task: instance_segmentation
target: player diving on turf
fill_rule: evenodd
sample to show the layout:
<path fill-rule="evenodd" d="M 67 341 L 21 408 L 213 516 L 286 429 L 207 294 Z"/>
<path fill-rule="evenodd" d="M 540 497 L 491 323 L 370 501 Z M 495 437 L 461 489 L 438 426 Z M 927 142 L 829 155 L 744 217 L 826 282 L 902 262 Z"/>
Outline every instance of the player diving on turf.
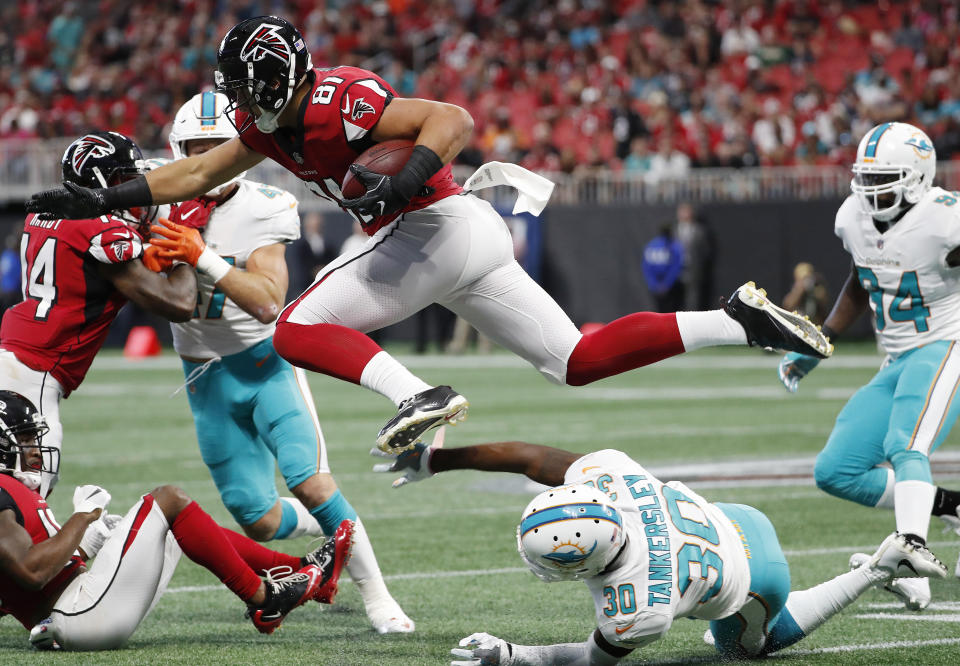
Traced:
<path fill-rule="evenodd" d="M 378 433 L 377 443 L 384 451 L 409 449 L 426 429 L 465 417 L 468 401 L 448 386 L 430 386 L 385 352 L 365 334 L 404 319 L 433 303 L 440 303 L 476 327 L 484 335 L 530 362 L 551 382 L 579 386 L 705 346 L 750 344 L 825 357 L 831 353 L 830 343 L 812 322 L 774 306 L 751 282 L 739 287 L 721 309 L 705 312 L 633 313 L 584 336 L 557 304 L 515 261 L 508 229 L 491 205 L 459 187 L 451 175 L 450 163 L 467 144 L 474 122 L 465 109 L 436 101 L 400 98 L 388 83 L 372 72 L 354 67 L 313 68 L 301 33 L 283 18 L 264 16 L 243 21 L 227 32 L 218 49 L 217 89 L 230 97 L 240 135 L 203 154 L 175 162 L 118 187 L 83 188 L 71 185 L 33 195 L 27 209 L 52 217 L 85 217 L 113 208 L 188 200 L 230 180 L 268 156 L 293 173 L 314 193 L 336 203 L 356 217 L 370 237 L 366 245 L 328 264 L 311 286 L 280 313 L 273 343 L 279 354 L 294 365 L 361 385 L 388 397 L 399 409 Z M 371 145 L 396 139 L 412 140 L 416 144 L 407 163 L 393 176 L 350 165 Z M 367 189 L 361 197 L 344 200 L 339 187 L 349 168 Z"/>
<path fill-rule="evenodd" d="M 633 651 L 664 637 L 676 618 L 690 617 L 711 622 L 703 640 L 714 645 L 722 660 L 765 656 L 798 642 L 856 600 L 864 592 L 910 570 L 901 561 L 895 533 L 890 535 L 859 567 L 806 590 L 791 591 L 789 567 L 772 524 L 761 511 L 743 504 L 711 503 L 679 481 L 663 482 L 622 452 L 608 449 L 583 455 L 523 442 L 506 442 L 444 449 L 441 433 L 430 446 L 421 443 L 399 455 L 393 463 L 377 465 L 374 471 L 403 473 L 393 487 L 427 478 L 436 473 L 459 469 L 520 473 L 551 488 L 537 495 L 523 511 L 516 535 L 518 552 L 531 571 L 546 582 L 583 580 L 594 598 L 597 627 L 583 642 L 548 645 L 520 645 L 482 632 L 466 636 L 454 650 L 453 666 L 546 666 L 555 664 L 613 666 Z"/>

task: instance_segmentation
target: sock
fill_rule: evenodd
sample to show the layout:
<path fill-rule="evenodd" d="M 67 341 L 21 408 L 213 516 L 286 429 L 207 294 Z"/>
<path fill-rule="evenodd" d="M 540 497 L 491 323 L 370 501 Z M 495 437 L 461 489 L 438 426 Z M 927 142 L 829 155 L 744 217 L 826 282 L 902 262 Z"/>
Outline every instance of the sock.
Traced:
<path fill-rule="evenodd" d="M 221 528 L 225 536 L 240 557 L 253 571 L 259 575 L 263 572 L 278 566 L 289 566 L 295 571 L 302 567 L 301 558 L 269 549 L 242 534 L 226 528 Z"/>
<path fill-rule="evenodd" d="M 280 497 L 282 512 L 281 521 L 273 539 L 291 539 L 306 535 L 313 536 L 322 536 L 323 532 L 320 526 L 303 504 L 298 499 L 287 497 Z"/>
<path fill-rule="evenodd" d="M 769 653 L 779 650 L 799 641 L 849 605 L 874 584 L 886 578 L 886 574 L 864 566 L 836 577 L 809 589 L 790 593 L 787 602 L 770 631 L 768 640 L 764 652 Z"/>
<path fill-rule="evenodd" d="M 171 530 L 184 553 L 189 559 L 206 568 L 219 578 L 223 584 L 244 601 L 250 599 L 257 591 L 262 581 L 240 556 L 232 544 L 232 540 L 225 533 L 230 531 L 222 528 L 193 501 L 179 513 L 171 526 Z"/>
<path fill-rule="evenodd" d="M 398 613 L 404 613 L 392 596 L 386 586 L 369 538 L 362 522 L 358 519 L 355 524 L 354 539 L 351 558 L 346 567 L 347 571 L 361 595 L 368 615 L 374 623 L 381 622 Z"/>
<path fill-rule="evenodd" d="M 954 517 L 958 517 L 958 507 L 960 507 L 960 492 L 937 487 L 935 494 L 932 515 L 937 516 L 948 515 Z"/>
<path fill-rule="evenodd" d="M 722 345 L 748 345 L 746 333 L 742 325 L 736 321 L 722 310 L 714 310 L 698 312 L 676 312 L 677 325 L 686 351 L 691 351 L 704 347 Z"/>
<path fill-rule="evenodd" d="M 323 504 L 309 510 L 310 515 L 316 520 L 325 535 L 333 536 L 337 528 L 343 520 L 357 520 L 357 514 L 338 488 Z"/>
<path fill-rule="evenodd" d="M 567 362 L 566 383 L 572 386 L 580 386 L 650 364 L 681 353 L 687 349 L 681 339 L 676 314 L 640 312 L 620 318 L 581 338 Z"/>
<path fill-rule="evenodd" d="M 894 491 L 895 487 L 895 476 L 892 469 L 886 469 L 886 484 L 883 493 L 874 506 L 877 508 L 888 509 L 894 509 L 895 507 Z"/>
<path fill-rule="evenodd" d="M 433 388 L 414 375 L 405 367 L 386 352 L 381 350 L 370 359 L 363 368 L 359 381 L 361 385 L 385 396 L 397 405 L 416 394 Z"/>
<path fill-rule="evenodd" d="M 895 512 L 897 531 L 903 534 L 913 534 L 925 541 L 928 534 L 930 517 L 933 506 L 936 489 L 932 484 L 925 481 L 897 481 L 894 488 L 895 506 Z"/>
<path fill-rule="evenodd" d="M 364 368 L 370 360 L 383 350 L 371 339 L 362 333 L 346 327 L 332 324 L 320 324 L 304 325 L 282 321 L 277 324 L 273 339 L 273 345 L 279 355 L 295 366 L 359 384 Z"/>

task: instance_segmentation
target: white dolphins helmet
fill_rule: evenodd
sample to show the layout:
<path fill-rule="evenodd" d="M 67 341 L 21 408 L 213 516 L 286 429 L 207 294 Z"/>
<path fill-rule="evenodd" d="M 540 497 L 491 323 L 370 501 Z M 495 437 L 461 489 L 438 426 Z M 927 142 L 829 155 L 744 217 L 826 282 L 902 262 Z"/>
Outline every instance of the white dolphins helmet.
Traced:
<path fill-rule="evenodd" d="M 237 131 L 232 121 L 224 111 L 230 103 L 226 95 L 209 91 L 196 95 L 184 104 L 176 113 L 168 139 L 175 160 L 187 157 L 186 141 L 211 138 L 228 140 L 237 136 Z M 227 182 L 206 193 L 209 196 L 215 196 L 229 185 L 244 177 L 247 172 L 243 172 Z"/>
<path fill-rule="evenodd" d="M 550 489 L 536 496 L 524 510 L 517 532 L 518 551 L 532 572 L 544 581 L 577 580 L 591 577 L 603 571 L 621 550 L 624 540 L 621 514 L 604 493 L 588 485 L 570 485 Z"/>
<path fill-rule="evenodd" d="M 932 185 L 936 168 L 936 153 L 931 140 L 921 129 L 905 123 L 889 122 L 874 127 L 863 137 L 858 147 L 856 161 L 852 168 L 854 177 L 851 183 L 851 191 L 857 195 L 864 212 L 881 221 L 891 221 L 905 208 L 917 203 Z"/>

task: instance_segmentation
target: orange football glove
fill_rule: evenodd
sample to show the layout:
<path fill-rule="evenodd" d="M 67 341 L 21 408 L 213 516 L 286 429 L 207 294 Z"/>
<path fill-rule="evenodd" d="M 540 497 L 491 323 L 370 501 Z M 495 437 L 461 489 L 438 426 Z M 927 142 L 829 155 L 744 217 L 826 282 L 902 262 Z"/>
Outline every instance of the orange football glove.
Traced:
<path fill-rule="evenodd" d="M 200 256 L 206 248 L 205 242 L 197 229 L 188 227 L 166 220 L 160 219 L 161 225 L 152 225 L 150 229 L 153 234 L 161 237 L 151 239 L 151 244 L 165 250 L 164 255 L 169 258 L 186 262 L 195 267 Z"/>
<path fill-rule="evenodd" d="M 163 273 L 169 272 L 173 264 L 173 259 L 168 251 L 149 243 L 145 248 L 142 257 L 143 264 L 150 270 L 154 272 Z"/>

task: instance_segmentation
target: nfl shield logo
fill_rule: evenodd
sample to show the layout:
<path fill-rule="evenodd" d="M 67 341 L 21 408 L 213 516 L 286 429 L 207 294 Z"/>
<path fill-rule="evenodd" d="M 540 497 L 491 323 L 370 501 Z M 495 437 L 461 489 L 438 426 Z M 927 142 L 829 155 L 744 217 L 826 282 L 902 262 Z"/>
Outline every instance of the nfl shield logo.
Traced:
<path fill-rule="evenodd" d="M 882 238 L 880 239 L 878 239 L 877 244 L 878 249 L 883 249 L 884 245 L 884 242 Z"/>

